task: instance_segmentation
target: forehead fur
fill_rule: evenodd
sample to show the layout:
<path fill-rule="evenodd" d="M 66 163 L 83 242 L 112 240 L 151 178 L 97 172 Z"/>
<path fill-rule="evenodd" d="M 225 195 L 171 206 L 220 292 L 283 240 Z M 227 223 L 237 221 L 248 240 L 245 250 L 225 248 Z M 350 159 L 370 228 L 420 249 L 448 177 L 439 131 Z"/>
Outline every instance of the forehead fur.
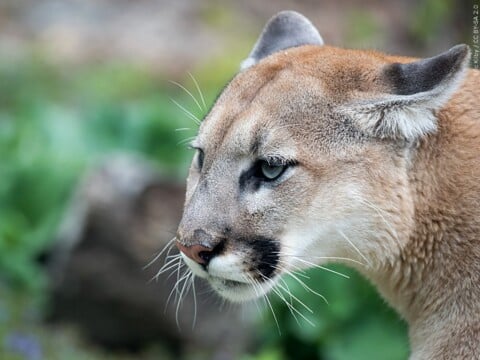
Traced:
<path fill-rule="evenodd" d="M 286 50 L 268 57 L 255 66 L 237 75 L 226 88 L 201 127 L 198 141 L 214 151 L 226 143 L 249 152 L 262 140 L 289 142 L 292 136 L 306 145 L 316 146 L 317 150 L 337 150 L 344 144 L 361 143 L 364 139 L 347 118 L 336 111 L 337 107 L 353 99 L 369 98 L 390 91 L 381 76 L 380 69 L 385 65 L 394 61 L 404 62 L 408 59 L 395 58 L 371 51 L 349 50 L 325 46 L 307 46 Z"/>

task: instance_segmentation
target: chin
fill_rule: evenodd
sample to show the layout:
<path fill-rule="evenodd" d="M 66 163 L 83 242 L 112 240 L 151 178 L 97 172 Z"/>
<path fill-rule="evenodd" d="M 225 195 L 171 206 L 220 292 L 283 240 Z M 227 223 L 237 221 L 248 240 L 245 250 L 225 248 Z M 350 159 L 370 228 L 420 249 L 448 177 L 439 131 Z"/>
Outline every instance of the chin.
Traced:
<path fill-rule="evenodd" d="M 264 281 L 255 283 L 234 281 L 215 277 L 210 277 L 208 280 L 213 289 L 222 297 L 232 302 L 238 303 L 250 301 L 265 296 L 272 288 L 276 282 L 276 278 L 269 280 L 268 282 Z"/>
<path fill-rule="evenodd" d="M 213 274 L 181 253 L 183 259 L 195 276 L 207 280 L 210 285 L 214 290 L 218 294 L 223 298 L 231 302 L 240 303 L 257 299 L 265 296 L 275 285 L 280 277 L 279 273 L 272 274 L 267 280 L 254 279 L 254 275 L 250 274 L 239 269 L 235 272 L 235 276 L 232 276 L 232 271 L 225 272 L 221 270 L 225 265 L 225 259 L 221 262 L 217 262 L 214 267 L 216 268 Z"/>

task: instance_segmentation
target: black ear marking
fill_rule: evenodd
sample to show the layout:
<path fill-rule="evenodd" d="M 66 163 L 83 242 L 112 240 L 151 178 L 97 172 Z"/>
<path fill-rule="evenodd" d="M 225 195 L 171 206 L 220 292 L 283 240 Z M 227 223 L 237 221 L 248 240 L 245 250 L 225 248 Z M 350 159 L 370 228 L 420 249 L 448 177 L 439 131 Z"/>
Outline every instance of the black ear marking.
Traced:
<path fill-rule="evenodd" d="M 386 66 L 384 70 L 384 77 L 386 81 L 392 88 L 394 94 L 401 95 L 410 95 L 431 90 L 445 81 L 451 78 L 461 70 L 469 53 L 469 49 L 467 45 L 458 45 L 443 53 L 437 56 L 405 64 L 396 63 Z"/>

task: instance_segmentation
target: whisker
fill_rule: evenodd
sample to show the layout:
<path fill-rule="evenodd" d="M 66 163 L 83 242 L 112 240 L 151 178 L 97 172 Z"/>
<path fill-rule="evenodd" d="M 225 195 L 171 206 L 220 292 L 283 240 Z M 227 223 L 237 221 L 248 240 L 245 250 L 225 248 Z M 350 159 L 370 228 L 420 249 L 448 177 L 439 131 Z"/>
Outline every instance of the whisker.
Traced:
<path fill-rule="evenodd" d="M 290 276 L 300 284 L 306 291 L 310 292 L 319 297 L 328 305 L 329 305 L 328 300 L 321 294 L 317 292 L 311 288 L 303 281 L 294 274 L 295 273 L 289 272 L 288 271 L 287 275 Z"/>
<path fill-rule="evenodd" d="M 158 281 L 159 277 L 163 274 L 170 270 L 174 269 L 174 272 L 177 265 L 177 261 L 180 261 L 180 258 L 175 258 L 170 260 L 162 266 L 160 270 L 149 280 L 149 283 L 153 281 L 153 280 Z M 172 275 L 170 274 L 168 278 L 167 276 L 167 279 Z"/>
<path fill-rule="evenodd" d="M 187 272 L 187 274 L 181 279 L 184 279 L 182 288 L 180 292 L 179 297 L 176 308 L 176 312 L 175 316 L 177 327 L 180 329 L 178 313 L 179 313 L 179 310 L 183 301 L 184 296 L 184 292 L 188 283 L 189 277 L 193 275 L 191 272 Z"/>
<path fill-rule="evenodd" d="M 287 294 L 288 295 L 290 300 L 289 302 L 292 307 L 293 307 L 293 297 L 288 285 L 284 279 L 280 277 L 279 280 L 285 285 Z M 300 326 L 300 323 L 295 313 L 289 308 L 290 313 L 291 313 L 295 320 L 298 325 Z"/>
<path fill-rule="evenodd" d="M 200 111 L 204 111 L 200 104 L 191 92 L 182 85 L 174 81 L 170 80 L 169 82 L 179 87 L 187 93 L 192 99 L 196 104 L 198 107 Z"/>
<path fill-rule="evenodd" d="M 341 230 L 337 230 L 340 235 L 353 247 L 356 251 L 367 263 L 371 268 L 373 266 L 366 256 L 362 254 L 362 253 L 355 245 Z"/>
<path fill-rule="evenodd" d="M 205 99 L 198 83 L 195 78 L 192 74 L 193 73 L 188 72 L 189 75 L 193 81 L 197 90 L 199 94 L 205 111 L 207 110 L 207 108 L 206 104 Z"/>
<path fill-rule="evenodd" d="M 343 277 L 349 279 L 349 276 L 339 272 L 325 267 L 302 259 L 297 258 L 296 260 L 297 260 L 304 263 L 316 268 L 317 268 L 330 272 Z"/>
<path fill-rule="evenodd" d="M 387 214 L 386 212 L 377 206 L 374 205 L 374 204 L 367 200 L 362 198 L 358 198 L 359 201 L 365 205 L 366 205 L 372 209 L 375 210 L 382 220 L 387 226 L 390 233 L 389 235 L 391 236 L 398 241 L 398 234 L 390 222 L 389 223 L 383 215 L 383 214 Z"/>
<path fill-rule="evenodd" d="M 278 283 L 272 287 L 272 291 L 281 299 L 290 310 L 290 312 L 294 311 L 295 312 L 311 325 L 314 327 L 316 325 L 297 309 L 287 301 L 283 295 L 276 287 L 279 287 L 285 291 L 284 287 L 283 289 Z M 264 275 L 259 272 L 258 272 L 266 282 L 271 282 L 272 284 L 273 280 L 268 278 Z M 307 306 L 296 298 L 297 301 L 306 308 L 309 312 L 313 313 L 313 311 Z M 298 323 L 298 320 L 295 315 L 292 314 L 297 321 Z"/>
<path fill-rule="evenodd" d="M 303 256 L 294 254 L 282 253 L 278 253 L 282 255 L 293 258 L 304 258 L 313 260 L 314 259 L 334 260 L 347 261 L 359 264 L 360 265 L 365 266 L 367 265 L 357 260 L 345 257 L 324 256 L 320 256 L 310 255 Z"/>
<path fill-rule="evenodd" d="M 177 145 L 177 146 L 180 145 L 185 145 L 183 144 L 188 143 L 190 142 L 196 138 L 196 136 L 193 136 L 189 137 L 178 142 Z"/>
<path fill-rule="evenodd" d="M 154 278 L 158 278 L 161 274 L 169 270 L 177 265 L 177 261 L 178 261 L 182 258 L 180 257 L 182 256 L 178 255 L 173 257 L 172 258 L 164 263 L 164 264 L 158 271 L 154 276 Z"/>
<path fill-rule="evenodd" d="M 195 277 L 196 276 L 192 276 L 191 280 L 193 293 L 194 307 L 194 313 L 192 327 L 192 331 L 194 328 L 196 323 L 197 315 L 197 301 L 195 285 Z M 193 275 L 193 273 L 191 274 Z"/>
<path fill-rule="evenodd" d="M 306 274 L 305 270 L 301 268 L 298 265 L 291 263 L 281 259 L 280 258 L 279 263 L 284 264 L 285 268 L 281 270 L 286 271 L 287 271 L 296 273 L 297 275 L 302 277 L 308 280 L 311 278 L 307 275 Z M 287 268 L 292 267 L 296 269 L 297 270 L 290 270 Z"/>
<path fill-rule="evenodd" d="M 273 285 L 272 290 L 285 304 L 289 310 L 291 314 L 299 326 L 300 326 L 300 322 L 299 322 L 298 318 L 295 313 L 299 311 L 290 303 L 288 303 L 284 297 L 280 292 L 280 291 L 275 288 Z"/>
<path fill-rule="evenodd" d="M 174 293 L 178 293 L 179 280 L 177 277 L 177 281 L 176 281 L 174 286 L 170 292 L 166 302 L 164 312 L 166 312 L 168 305 L 169 304 L 172 297 Z M 170 276 L 175 273 L 176 272 L 172 272 L 172 274 Z M 175 297 L 176 298 L 177 294 Z"/>
<path fill-rule="evenodd" d="M 177 264 L 176 260 L 175 263 L 171 264 L 171 265 L 164 269 L 162 267 L 162 270 L 158 272 L 154 275 L 150 281 L 150 282 L 154 280 L 157 282 L 161 274 L 166 273 L 166 272 L 176 268 L 178 264 Z"/>
<path fill-rule="evenodd" d="M 192 113 L 184 107 L 181 105 L 175 100 L 171 98 L 169 99 L 178 107 L 192 120 L 198 125 L 200 125 L 201 122 L 199 118 L 197 117 Z"/>
<path fill-rule="evenodd" d="M 283 281 L 284 283 L 287 287 L 287 289 L 286 289 L 281 286 L 284 290 L 285 291 L 294 299 L 308 311 L 313 314 L 313 310 L 305 304 L 297 297 L 291 293 L 291 292 L 288 288 L 288 286 L 285 281 Z M 290 275 L 288 274 L 290 273 L 286 272 L 287 275 Z M 279 285 L 280 287 L 280 284 Z"/>
<path fill-rule="evenodd" d="M 274 320 L 278 330 L 279 334 L 280 336 L 281 334 L 281 332 L 278 320 L 273 308 L 273 307 L 269 299 L 267 294 L 263 294 L 263 296 L 262 297 L 270 309 Z M 250 276 L 250 278 L 253 284 L 257 284 L 257 285 L 260 289 L 261 287 L 257 280 Z"/>
<path fill-rule="evenodd" d="M 178 270 L 179 267 L 180 269 L 184 267 L 185 265 L 186 264 L 182 261 L 179 261 L 179 263 L 178 267 L 173 269 L 173 270 L 169 275 L 167 278 L 167 280 L 171 278 L 173 275 L 177 274 Z"/>
<path fill-rule="evenodd" d="M 151 266 L 154 262 L 156 262 L 167 249 L 171 249 L 175 240 L 176 240 L 176 237 L 173 237 L 172 239 L 168 241 L 160 252 L 148 263 L 141 269 L 144 270 Z"/>

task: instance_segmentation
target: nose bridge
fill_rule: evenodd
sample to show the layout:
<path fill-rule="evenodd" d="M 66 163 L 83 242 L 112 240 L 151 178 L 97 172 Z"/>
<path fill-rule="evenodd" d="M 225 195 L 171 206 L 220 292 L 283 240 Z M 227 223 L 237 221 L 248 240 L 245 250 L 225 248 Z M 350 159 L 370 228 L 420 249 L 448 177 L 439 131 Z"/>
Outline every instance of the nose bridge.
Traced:
<path fill-rule="evenodd" d="M 205 176 L 199 180 L 194 192 L 185 207 L 178 233 L 179 240 L 186 245 L 192 245 L 199 244 L 205 246 L 216 242 L 215 238 L 224 237 L 225 230 L 229 225 L 229 220 L 231 217 L 231 206 L 234 195 L 227 183 L 232 180 L 213 178 L 210 176 Z"/>

